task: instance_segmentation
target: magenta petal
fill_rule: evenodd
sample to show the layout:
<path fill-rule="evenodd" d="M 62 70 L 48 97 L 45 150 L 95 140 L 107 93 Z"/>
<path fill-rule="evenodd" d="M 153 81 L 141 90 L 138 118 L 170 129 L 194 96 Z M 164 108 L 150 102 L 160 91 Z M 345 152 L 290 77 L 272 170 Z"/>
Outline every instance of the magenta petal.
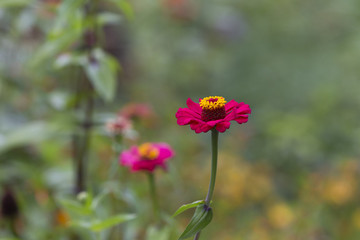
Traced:
<path fill-rule="evenodd" d="M 126 166 L 130 166 L 135 162 L 138 160 L 138 156 L 133 152 L 137 152 L 137 147 L 133 146 L 132 146 L 130 150 L 124 151 L 121 154 L 119 158 L 119 161 L 121 165 Z"/>
<path fill-rule="evenodd" d="M 131 166 L 131 170 L 134 171 L 144 170 L 152 172 L 152 170 L 153 172 L 156 166 L 152 160 L 141 160 L 136 162 Z"/>
<path fill-rule="evenodd" d="M 248 115 L 239 115 L 241 116 L 237 116 L 237 118 L 233 119 L 240 124 L 245 123 L 248 121 Z"/>
<path fill-rule="evenodd" d="M 251 114 L 251 110 L 249 105 L 248 104 L 244 104 L 242 101 L 236 108 L 235 110 L 237 114 Z"/>
<path fill-rule="evenodd" d="M 191 122 L 190 125 L 191 129 L 193 130 L 197 133 L 206 132 L 213 128 L 212 126 L 207 125 L 207 123 L 200 121 L 202 122 Z"/>
<path fill-rule="evenodd" d="M 201 115 L 201 112 L 202 110 L 199 104 L 197 103 L 196 103 L 189 98 L 188 98 L 186 103 L 189 109 L 195 112 L 199 115 Z"/>
<path fill-rule="evenodd" d="M 229 112 L 239 105 L 239 103 L 234 100 L 233 100 L 229 101 L 229 102 L 225 104 L 225 111 L 228 113 Z"/>
<path fill-rule="evenodd" d="M 220 132 L 224 132 L 228 129 L 230 128 L 231 123 L 229 122 L 222 122 L 216 125 L 216 130 Z"/>
<path fill-rule="evenodd" d="M 174 156 L 175 155 L 173 150 L 172 149 L 168 144 L 164 143 L 157 143 L 152 145 L 157 148 L 158 148 L 159 152 L 159 155 L 157 159 L 166 160 Z"/>
<path fill-rule="evenodd" d="M 213 128 L 214 127 L 209 125 L 205 123 L 201 125 L 201 132 L 207 132 Z"/>
<path fill-rule="evenodd" d="M 180 125 L 186 125 L 190 123 L 190 121 L 195 120 L 197 120 L 196 113 L 186 108 L 179 108 L 178 112 L 175 115 L 177 119 L 177 123 Z"/>

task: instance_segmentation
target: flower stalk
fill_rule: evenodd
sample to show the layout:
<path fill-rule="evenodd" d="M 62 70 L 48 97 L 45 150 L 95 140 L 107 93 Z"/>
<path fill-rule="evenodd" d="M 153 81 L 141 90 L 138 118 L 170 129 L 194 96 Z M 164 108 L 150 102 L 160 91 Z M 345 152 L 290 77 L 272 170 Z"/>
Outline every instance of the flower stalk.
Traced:
<path fill-rule="evenodd" d="M 147 173 L 150 187 L 150 193 L 152 201 L 153 206 L 153 210 L 156 221 L 158 221 L 160 218 L 159 206 L 158 201 L 157 195 L 156 191 L 155 178 L 154 174 L 151 172 Z"/>
<path fill-rule="evenodd" d="M 218 149 L 218 137 L 219 133 L 216 129 L 212 129 L 212 136 L 211 140 L 212 150 L 212 155 L 211 174 L 211 178 L 210 180 L 208 192 L 205 201 L 207 206 L 209 206 L 212 198 L 215 186 L 216 174 L 217 169 Z"/>
<path fill-rule="evenodd" d="M 205 205 L 209 207 L 210 205 L 214 190 L 215 186 L 216 174 L 217 170 L 218 150 L 218 137 L 219 133 L 214 127 L 211 131 L 211 138 L 212 154 L 211 173 L 211 175 L 208 192 L 205 201 Z M 202 232 L 199 232 L 195 235 L 194 240 L 198 240 L 200 237 L 200 233 Z"/>

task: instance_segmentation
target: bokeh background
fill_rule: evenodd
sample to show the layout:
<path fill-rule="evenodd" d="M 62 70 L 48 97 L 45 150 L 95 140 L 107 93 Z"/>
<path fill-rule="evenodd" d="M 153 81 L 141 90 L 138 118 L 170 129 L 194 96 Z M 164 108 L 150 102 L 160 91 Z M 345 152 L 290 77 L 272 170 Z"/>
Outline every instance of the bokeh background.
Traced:
<path fill-rule="evenodd" d="M 313 0 L 224 0 L 220 1 L 210 0 L 97 0 L 93 14 L 102 14 L 97 20 L 99 34 L 94 37 L 87 31 L 86 8 L 87 1 L 35 0 L 0 0 L 0 177 L 2 204 L 0 223 L 0 239 L 96 239 L 89 232 L 68 223 L 84 213 L 73 214 L 72 205 L 61 199 L 72 199 L 75 180 L 73 141 L 75 137 L 89 139 L 86 160 L 86 190 L 95 196 L 103 194 L 105 199 L 96 208 L 100 217 L 116 212 L 137 213 L 137 219 L 102 232 L 97 239 L 150 239 L 152 228 L 151 206 L 146 176 L 141 173 L 132 173 L 117 164 L 118 153 L 131 145 L 146 142 L 167 142 L 175 149 L 176 157 L 170 160 L 168 171 L 155 171 L 161 210 L 170 217 L 180 205 L 204 198 L 208 187 L 210 168 L 210 133 L 197 134 L 188 127 L 176 125 L 175 113 L 179 107 L 185 107 L 186 100 L 215 95 L 248 103 L 253 111 L 247 124 L 233 124 L 229 130 L 220 135 L 218 176 L 213 204 L 214 216 L 212 223 L 202 232 L 202 239 L 243 240 L 355 240 L 360 238 L 360 207 L 359 202 L 360 90 L 360 28 L 359 1 Z M 135 103 L 146 104 L 151 113 L 134 120 L 131 136 L 124 136 L 120 148 L 104 126 L 107 120 L 112 118 L 124 107 Z M 92 60 L 79 63 L 75 57 L 94 47 L 92 41 L 97 38 L 97 44 L 102 50 L 97 61 L 105 60 L 103 71 L 89 86 L 83 73 L 91 73 Z M 189 211 L 167 222 L 175 233 L 153 239 L 177 239 L 193 214 Z M 90 128 L 79 127 L 75 121 L 89 117 L 95 124 Z M 91 92 L 92 114 L 87 114 L 89 88 Z"/>

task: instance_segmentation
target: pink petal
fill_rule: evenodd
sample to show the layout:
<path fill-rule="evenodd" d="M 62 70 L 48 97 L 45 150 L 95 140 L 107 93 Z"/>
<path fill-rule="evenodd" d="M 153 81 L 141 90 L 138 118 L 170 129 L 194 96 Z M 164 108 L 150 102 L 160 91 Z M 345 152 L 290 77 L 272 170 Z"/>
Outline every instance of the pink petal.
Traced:
<path fill-rule="evenodd" d="M 230 112 L 232 110 L 240 104 L 234 100 L 232 100 L 230 101 L 229 102 L 225 104 L 225 109 L 226 113 Z"/>
<path fill-rule="evenodd" d="M 200 119 L 198 115 L 194 112 L 189 109 L 185 108 L 179 108 L 179 109 L 175 115 L 177 119 L 177 123 L 180 125 L 185 125 L 189 124 L 192 120 L 196 120 L 195 121 Z"/>
<path fill-rule="evenodd" d="M 234 120 L 240 124 L 245 123 L 248 121 L 248 115 L 240 115 L 238 116 L 234 119 Z"/>
<path fill-rule="evenodd" d="M 157 164 L 152 160 L 141 160 L 136 162 L 131 166 L 131 170 L 133 171 L 137 171 L 144 170 L 151 172 L 154 171 L 155 168 Z"/>
<path fill-rule="evenodd" d="M 230 128 L 231 123 L 227 121 L 223 121 L 223 122 L 217 124 L 216 126 L 216 130 L 220 132 L 224 132 L 228 129 Z"/>
<path fill-rule="evenodd" d="M 139 159 L 137 153 L 137 147 L 133 146 L 132 146 L 130 150 L 123 151 L 120 155 L 119 159 L 119 163 L 124 166 L 130 166 Z M 135 153 L 136 151 L 136 155 Z"/>
<path fill-rule="evenodd" d="M 251 110 L 249 105 L 248 104 L 244 104 L 242 101 L 236 108 L 236 113 L 239 114 L 251 114 Z"/>
<path fill-rule="evenodd" d="M 191 129 L 195 131 L 197 133 L 206 132 L 213 128 L 212 126 L 207 125 L 207 123 L 202 121 L 198 121 L 200 122 L 191 122 L 190 125 Z"/>
<path fill-rule="evenodd" d="M 188 98 L 186 103 L 189 109 L 198 114 L 199 115 L 201 115 L 202 109 L 198 103 L 196 103 L 189 98 Z"/>
<path fill-rule="evenodd" d="M 167 160 L 175 155 L 174 151 L 173 150 L 168 144 L 164 143 L 154 143 L 153 146 L 159 150 L 159 155 L 156 159 Z"/>

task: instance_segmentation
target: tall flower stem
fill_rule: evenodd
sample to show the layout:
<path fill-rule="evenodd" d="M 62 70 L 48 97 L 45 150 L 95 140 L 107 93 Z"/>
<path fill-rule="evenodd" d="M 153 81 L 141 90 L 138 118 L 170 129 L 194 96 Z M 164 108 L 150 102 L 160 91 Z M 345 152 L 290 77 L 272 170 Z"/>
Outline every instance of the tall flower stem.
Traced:
<path fill-rule="evenodd" d="M 152 173 L 148 173 L 148 176 L 150 188 L 150 193 L 152 200 L 154 215 L 157 222 L 160 218 L 160 215 L 158 201 L 156 192 L 155 179 L 154 174 Z"/>
<path fill-rule="evenodd" d="M 217 169 L 218 151 L 218 137 L 219 133 L 216 129 L 212 129 L 211 141 L 212 151 L 212 158 L 211 171 L 211 175 L 208 192 L 205 200 L 205 204 L 208 206 L 210 206 L 210 204 L 213 194 L 215 186 L 216 174 Z M 198 240 L 200 237 L 200 232 L 199 232 L 195 235 L 194 240 Z"/>
<path fill-rule="evenodd" d="M 212 148 L 212 158 L 211 173 L 211 177 L 208 192 L 205 201 L 207 206 L 208 205 L 209 206 L 211 201 L 214 190 L 215 184 L 217 167 L 218 151 L 218 137 L 219 133 L 216 129 L 212 129 L 212 136 L 211 140 Z"/>

